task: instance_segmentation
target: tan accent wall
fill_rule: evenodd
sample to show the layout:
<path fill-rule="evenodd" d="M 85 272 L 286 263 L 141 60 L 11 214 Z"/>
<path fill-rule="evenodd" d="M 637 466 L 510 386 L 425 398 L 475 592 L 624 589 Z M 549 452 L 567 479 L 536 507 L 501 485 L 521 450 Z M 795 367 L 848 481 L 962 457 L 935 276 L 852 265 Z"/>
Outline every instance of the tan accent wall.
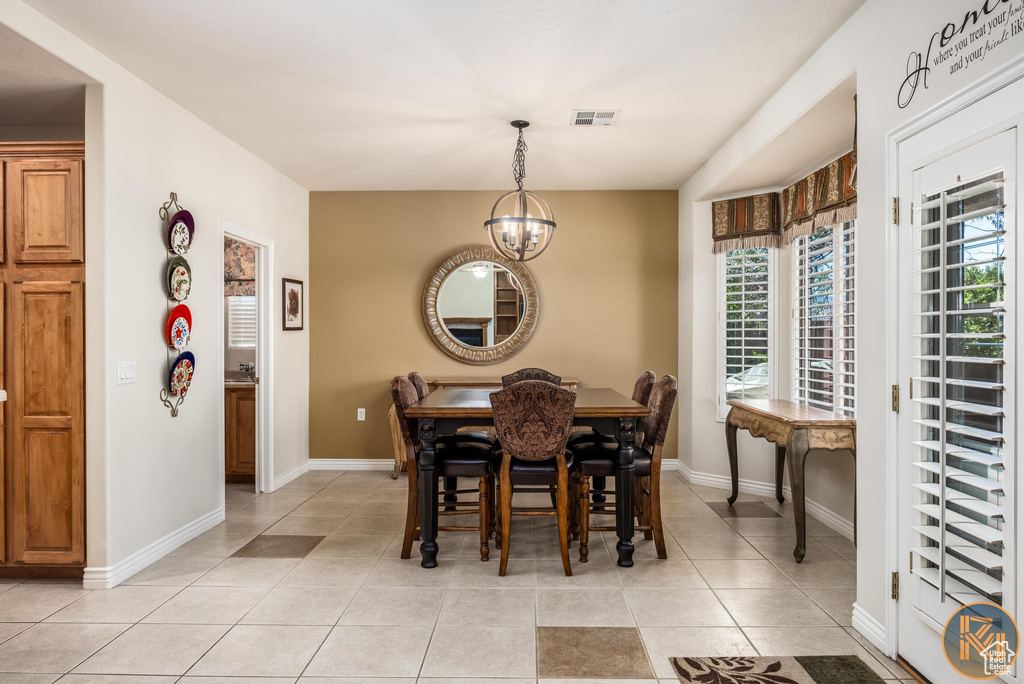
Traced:
<path fill-rule="evenodd" d="M 428 191 L 424 192 L 310 192 L 310 275 L 308 328 L 310 335 L 310 457 L 315 458 L 392 458 L 387 416 L 390 405 L 389 381 L 393 376 L 417 370 L 425 376 L 498 376 L 525 366 L 539 366 L 565 376 L 578 376 L 584 386 L 609 386 L 629 395 L 636 377 L 646 369 L 677 375 L 677 191 L 615 191 L 541 192 L 555 213 L 559 227 L 546 253 L 528 263 L 540 289 L 540 319 L 533 337 L 520 353 L 495 366 L 472 366 L 447 357 L 429 338 L 420 311 L 423 285 L 437 264 L 458 248 L 487 242 L 482 224 L 499 192 Z M 676 457 L 675 416 L 664 454 Z M 358 407 L 367 408 L 366 422 L 355 421 Z"/>

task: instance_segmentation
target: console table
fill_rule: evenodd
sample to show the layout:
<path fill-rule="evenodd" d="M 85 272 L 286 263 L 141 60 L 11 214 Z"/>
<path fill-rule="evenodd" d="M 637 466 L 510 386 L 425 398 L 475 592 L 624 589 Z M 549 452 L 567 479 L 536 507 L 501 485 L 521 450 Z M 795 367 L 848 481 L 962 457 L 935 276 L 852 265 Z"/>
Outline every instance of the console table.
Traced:
<path fill-rule="evenodd" d="M 797 562 L 802 562 L 806 552 L 806 539 L 804 469 L 807 453 L 813 450 L 848 451 L 856 460 L 856 419 L 785 400 L 731 400 L 725 428 L 732 487 L 728 503 L 732 506 L 738 495 L 738 468 L 736 438 L 737 430 L 741 428 L 776 445 L 776 499 L 783 504 L 782 483 L 785 460 L 789 456 L 789 469 L 796 528 L 797 543 L 793 554 Z M 856 490 L 855 493 L 854 527 L 856 540 Z"/>

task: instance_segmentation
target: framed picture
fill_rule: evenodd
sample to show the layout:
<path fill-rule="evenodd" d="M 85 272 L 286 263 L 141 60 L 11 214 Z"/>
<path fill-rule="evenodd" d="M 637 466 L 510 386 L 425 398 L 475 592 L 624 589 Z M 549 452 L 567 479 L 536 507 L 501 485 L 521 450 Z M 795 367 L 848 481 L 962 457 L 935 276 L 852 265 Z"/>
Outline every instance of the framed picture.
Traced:
<path fill-rule="evenodd" d="M 303 330 L 304 318 L 304 310 L 303 281 L 282 278 L 282 324 L 283 330 Z"/>

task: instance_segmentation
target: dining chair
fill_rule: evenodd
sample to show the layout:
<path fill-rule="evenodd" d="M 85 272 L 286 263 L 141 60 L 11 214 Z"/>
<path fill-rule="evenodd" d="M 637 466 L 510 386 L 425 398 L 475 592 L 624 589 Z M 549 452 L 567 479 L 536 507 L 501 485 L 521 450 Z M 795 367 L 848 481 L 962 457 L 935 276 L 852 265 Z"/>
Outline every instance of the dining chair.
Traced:
<path fill-rule="evenodd" d="M 530 380 L 541 381 L 560 386 L 562 379 L 561 377 L 543 369 L 537 368 L 523 368 L 502 377 L 502 387 L 506 388 L 516 383 Z"/>
<path fill-rule="evenodd" d="M 429 395 L 430 391 L 428 384 L 421 374 L 416 371 L 413 371 L 408 374 L 408 378 L 415 388 L 419 401 Z"/>
<path fill-rule="evenodd" d="M 501 503 L 499 516 L 502 536 L 499 576 L 505 576 L 511 542 L 511 517 L 515 515 L 556 517 L 560 548 L 565 576 L 572 575 L 568 552 L 569 536 L 569 471 L 573 457 L 566 447 L 575 409 L 576 393 L 543 381 L 527 379 L 490 395 L 494 423 L 499 441 L 499 453 L 501 457 L 499 487 Z M 553 509 L 523 508 L 512 510 L 512 500 L 514 491 L 547 491 L 553 485 L 557 498 Z M 544 489 L 528 489 L 520 485 L 538 485 Z"/>
<path fill-rule="evenodd" d="M 478 492 L 479 498 L 476 502 L 447 501 L 439 505 L 444 507 L 439 516 L 465 514 L 469 508 L 476 508 L 479 516 L 477 526 L 458 525 L 438 526 L 438 531 L 479 531 L 481 561 L 489 559 L 489 540 L 492 527 L 493 501 L 491 496 L 495 450 L 491 444 L 467 438 L 463 434 L 440 438 L 436 446 L 437 476 L 444 478 L 445 482 L 456 481 L 458 477 L 472 477 L 478 480 L 478 489 L 444 489 L 444 496 Z M 392 380 L 391 392 L 407 454 L 408 476 L 407 514 L 401 556 L 404 560 L 410 558 L 412 545 L 420 530 L 419 520 L 418 455 L 420 445 L 417 438 L 418 428 L 415 420 L 406 418 L 405 410 L 419 400 L 415 387 L 407 377 L 399 375 Z"/>
<path fill-rule="evenodd" d="M 643 532 L 646 539 L 653 538 L 659 559 L 667 558 L 662 524 L 660 487 L 662 451 L 678 391 L 677 379 L 670 375 L 664 375 L 653 387 L 648 400 L 649 415 L 640 421 L 634 452 L 636 516 L 640 522 L 635 529 Z M 591 502 L 590 478 L 613 476 L 619 446 L 614 442 L 592 441 L 583 443 L 572 449 L 574 460 L 574 473 L 578 478 L 578 513 L 580 528 L 580 562 L 587 562 L 589 531 L 615 531 L 615 526 L 591 527 L 590 514 L 615 514 L 615 504 Z"/>

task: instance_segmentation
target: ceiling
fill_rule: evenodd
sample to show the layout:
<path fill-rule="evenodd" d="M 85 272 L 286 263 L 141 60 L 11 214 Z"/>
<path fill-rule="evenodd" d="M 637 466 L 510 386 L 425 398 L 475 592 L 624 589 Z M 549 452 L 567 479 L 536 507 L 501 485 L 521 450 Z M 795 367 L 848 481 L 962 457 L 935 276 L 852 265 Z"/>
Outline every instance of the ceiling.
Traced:
<path fill-rule="evenodd" d="M 0 126 L 39 126 L 78 125 L 84 123 L 84 85 L 93 81 L 80 72 L 6 27 L 0 24 Z"/>
<path fill-rule="evenodd" d="M 715 0 L 384 0 L 341 2 L 330 0 L 176 0 L 171 12 L 165 3 L 130 0 L 26 0 L 30 4 L 310 190 L 491 189 L 510 187 L 515 132 L 507 123 L 514 118 L 529 119 L 526 187 L 549 189 L 678 189 L 864 1 L 860 0 Z M 592 108 L 621 109 L 614 127 L 569 127 L 571 109 Z"/>

